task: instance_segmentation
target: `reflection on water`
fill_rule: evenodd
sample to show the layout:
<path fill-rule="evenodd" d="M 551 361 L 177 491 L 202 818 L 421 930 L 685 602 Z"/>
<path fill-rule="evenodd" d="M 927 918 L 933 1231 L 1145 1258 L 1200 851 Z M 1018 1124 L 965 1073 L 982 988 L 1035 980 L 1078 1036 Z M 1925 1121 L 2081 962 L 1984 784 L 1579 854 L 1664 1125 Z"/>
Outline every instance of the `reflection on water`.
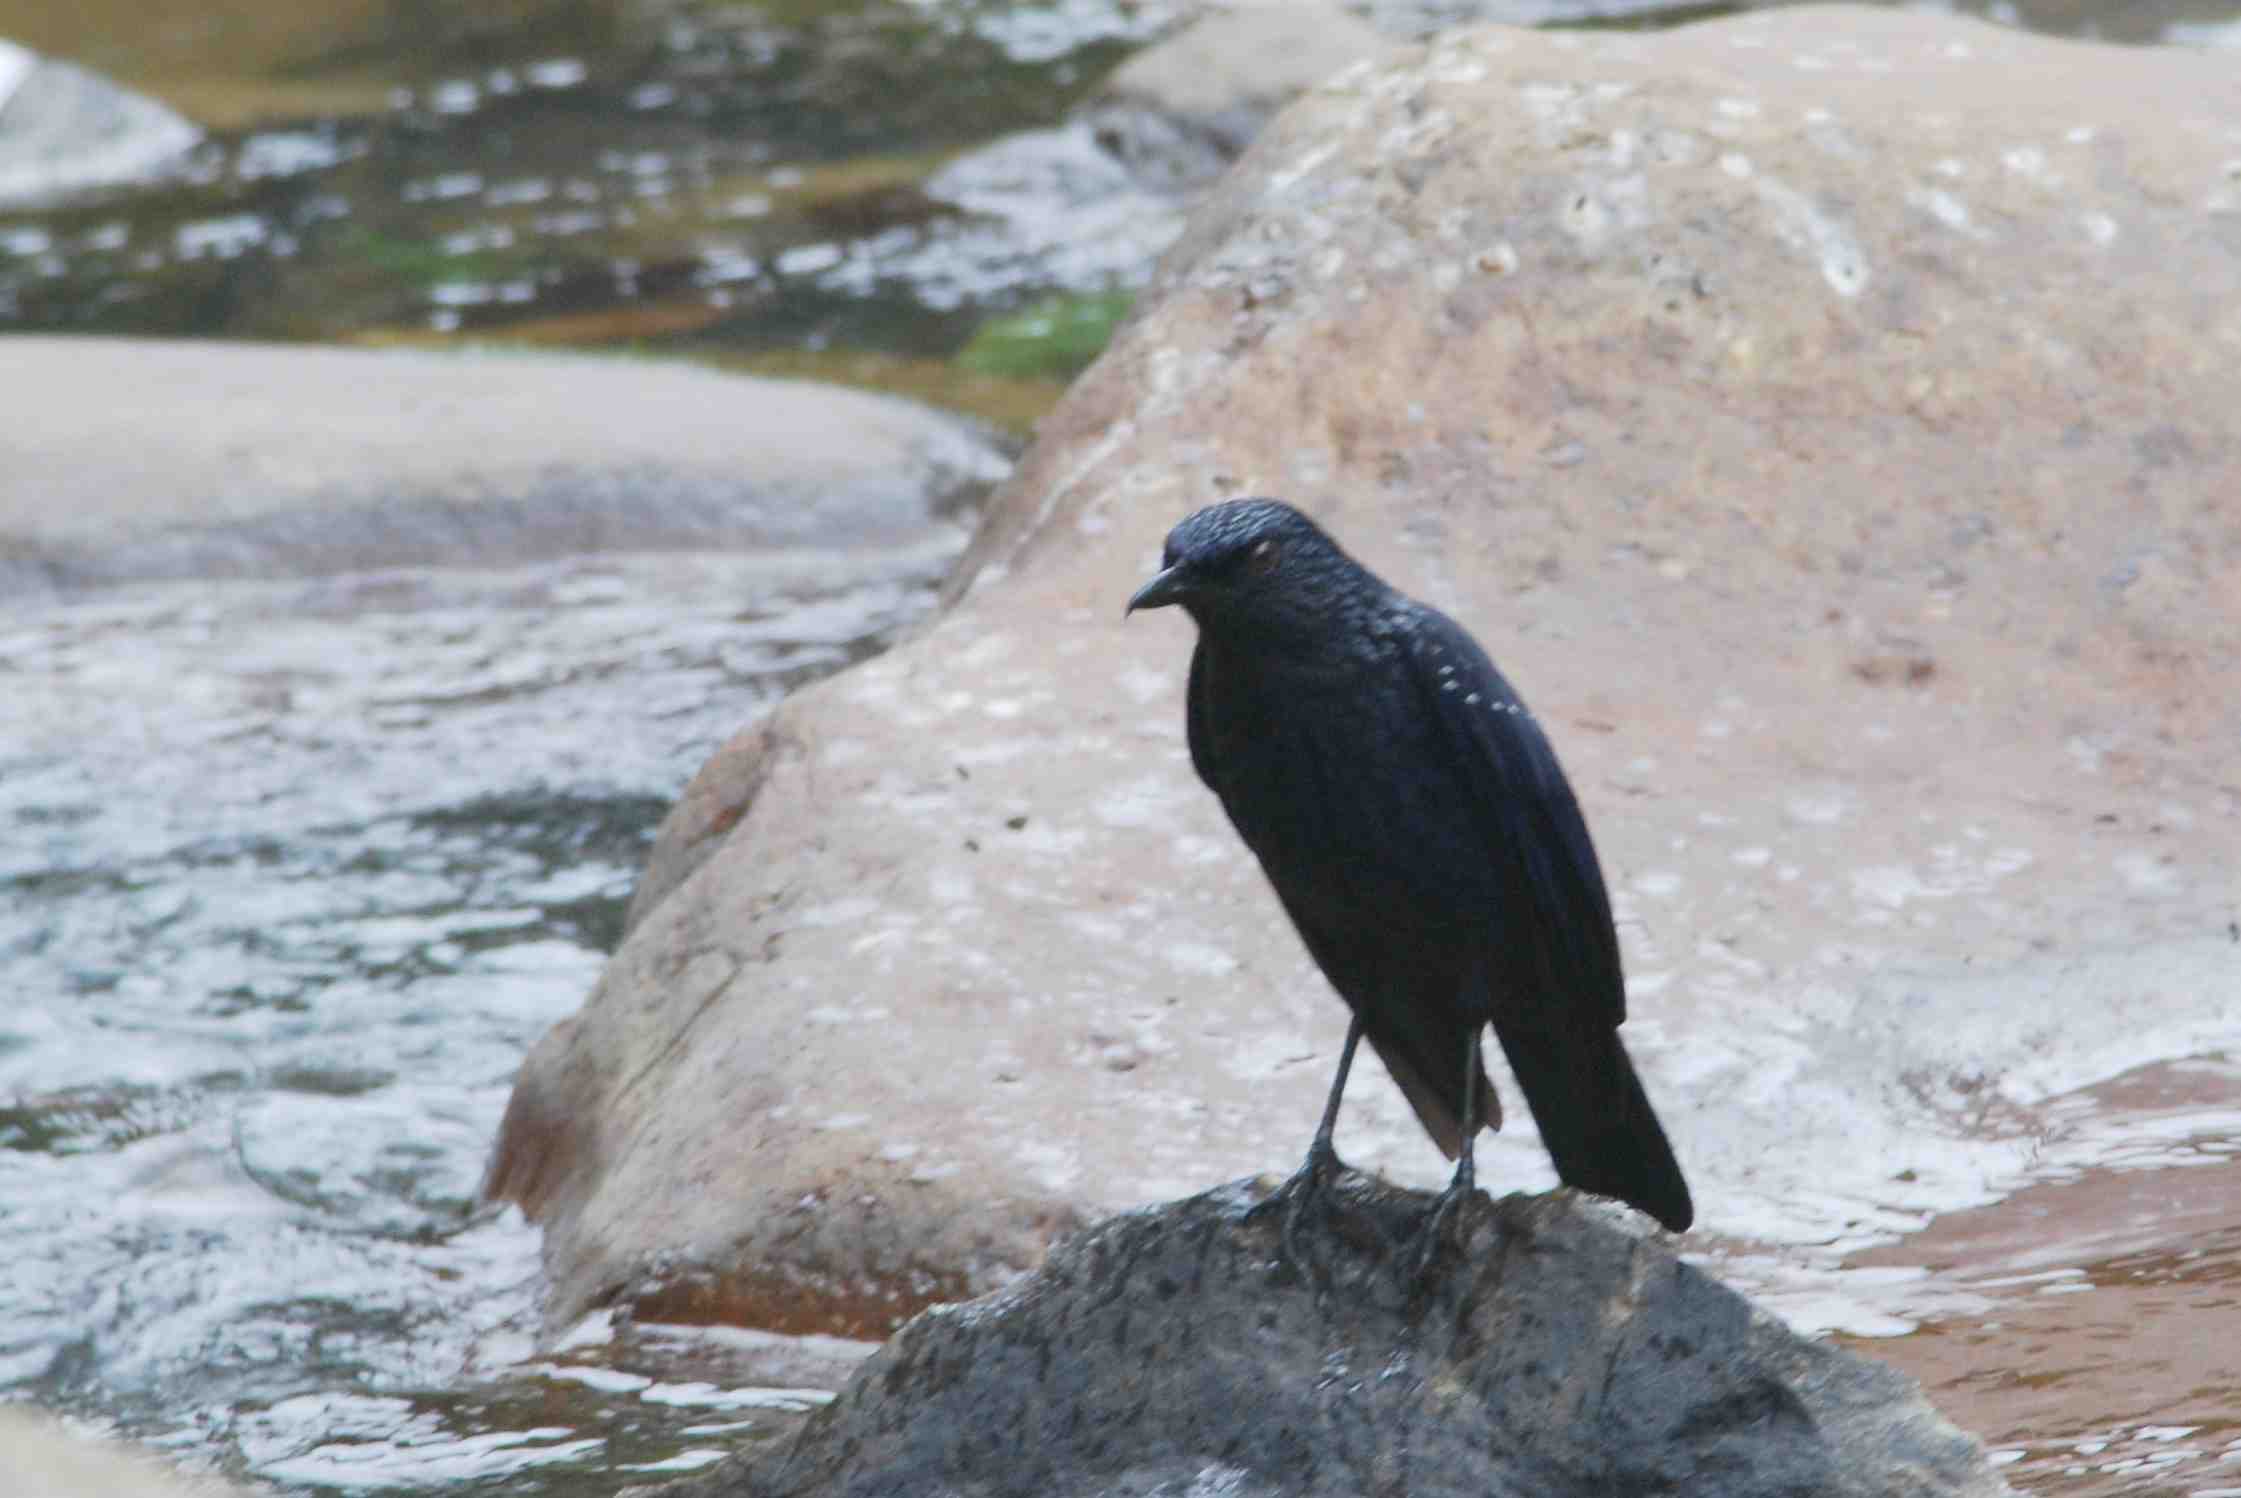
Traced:
<path fill-rule="evenodd" d="M 2241 1490 L 2241 1185 L 2232 1163 L 2241 1150 L 2241 1067 L 2218 1059 L 2150 1066 L 2062 1101 L 2078 1129 L 2062 1151 L 2073 1165 L 2054 1164 L 2044 1180 L 1992 1206 L 1944 1215 L 1922 1233 L 1854 1259 L 1857 1273 L 1891 1275 L 1891 1297 L 1939 1308 L 1935 1321 L 1907 1337 L 1854 1344 L 1918 1377 L 1941 1409 L 1985 1439 L 2013 1483 L 2034 1494 L 2073 1495 Z"/>
<path fill-rule="evenodd" d="M 167 183 L 0 213 L 0 328 L 432 342 L 468 336 L 725 353 L 839 349 L 947 358 L 989 313 L 1051 293 L 1137 285 L 1178 226 L 1175 204 L 1139 191 L 1078 132 L 1052 132 L 1042 148 L 988 167 L 943 171 L 962 151 L 1009 133 L 1048 127 L 1128 49 L 1173 19 L 1173 4 L 894 4 L 616 9 L 605 28 L 533 13 L 516 30 L 372 36 L 393 66 L 378 106 L 275 116 L 214 132 Z M 340 64 L 297 43 L 276 63 L 296 84 Z"/>
<path fill-rule="evenodd" d="M 412 573 L 283 584 L 199 583 L 129 588 L 0 616 L 0 941 L 14 998 L 0 1021 L 0 1386 L 298 1484 L 418 1487 L 672 1458 L 712 1412 L 777 1426 L 804 1401 L 739 1394 L 735 1367 L 691 1390 L 671 1357 L 619 1402 L 611 1385 L 515 1367 L 532 1352 L 536 1236 L 514 1216 L 470 1220 L 476 1183 L 521 1054 L 594 983 L 659 815 L 706 754 L 785 688 L 864 654 L 923 611 L 960 535 L 915 550 L 865 556 L 632 557 L 488 574 Z"/>
<path fill-rule="evenodd" d="M 781 1437 L 821 1404 L 870 1346 L 824 1339 L 780 1339 L 660 1326 L 617 1328 L 597 1318 L 566 1347 L 475 1379 L 461 1395 L 431 1399 L 372 1395 L 346 1390 L 300 1395 L 251 1412 L 228 1432 L 251 1471 L 294 1490 L 610 1494 L 622 1482 L 656 1482 L 710 1464 L 744 1445 Z"/>
<path fill-rule="evenodd" d="M 1921 1379 L 1941 1408 L 1979 1433 L 2009 1467 L 2010 1480 L 2037 1494 L 2079 1495 L 2171 1490 L 2164 1485 L 2185 1482 L 2189 1492 L 2241 1490 L 2241 1225 L 2232 1182 L 2203 1176 L 2182 1181 L 2100 1172 L 2079 1186 L 2043 1189 L 1993 1211 L 2011 1220 L 2031 1215 L 2046 1236 L 2030 1259 L 2064 1258 L 2059 1267 L 2015 1271 L 1996 1257 L 1948 1270 L 1986 1303 L 1972 1314 L 1950 1318 L 1902 1342 L 1864 1347 Z M 2128 1207 L 2154 1214 L 2132 1226 L 2155 1246 L 2092 1258 L 2091 1234 L 2077 1231 L 2098 1212 Z"/>

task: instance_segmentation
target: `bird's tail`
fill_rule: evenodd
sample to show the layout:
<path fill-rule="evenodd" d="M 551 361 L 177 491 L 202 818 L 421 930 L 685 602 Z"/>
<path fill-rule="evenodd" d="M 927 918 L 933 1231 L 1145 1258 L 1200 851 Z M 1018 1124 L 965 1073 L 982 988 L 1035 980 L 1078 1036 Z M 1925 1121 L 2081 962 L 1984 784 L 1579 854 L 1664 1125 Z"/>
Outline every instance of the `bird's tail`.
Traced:
<path fill-rule="evenodd" d="M 1462 1078 L 1457 1063 L 1465 1056 L 1470 1032 L 1460 1024 L 1420 1026 L 1416 1031 L 1398 1035 L 1382 1028 L 1365 1032 L 1388 1072 L 1412 1106 L 1427 1134 L 1450 1161 L 1459 1157 L 1464 1143 Z M 1478 1128 L 1499 1130 L 1502 1120 L 1500 1097 L 1480 1066 Z"/>
<path fill-rule="evenodd" d="M 1530 1027 L 1496 1018 L 1495 1029 L 1561 1179 L 1568 1185 L 1625 1201 L 1676 1232 L 1686 1230 L 1693 1220 L 1693 1204 L 1679 1165 L 1616 1031 L 1598 1028 Z"/>

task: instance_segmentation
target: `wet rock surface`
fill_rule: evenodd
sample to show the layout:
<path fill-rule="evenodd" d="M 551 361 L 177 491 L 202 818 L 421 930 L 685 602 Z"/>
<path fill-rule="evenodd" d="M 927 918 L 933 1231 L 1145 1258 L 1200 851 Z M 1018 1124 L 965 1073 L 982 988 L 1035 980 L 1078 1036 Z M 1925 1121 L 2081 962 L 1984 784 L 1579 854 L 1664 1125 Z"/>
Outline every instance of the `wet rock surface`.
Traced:
<path fill-rule="evenodd" d="M 1588 812 L 1614 892 L 1633 992 L 1627 1037 L 1699 1195 L 1705 1236 L 1833 1261 L 2105 1148 L 2052 1102 L 2131 1067 L 2236 1045 L 2230 901 L 2241 794 L 2210 744 L 2241 742 L 2227 675 L 2241 663 L 2230 390 L 2241 371 L 2223 108 L 2237 81 L 2211 58 L 2056 44 L 1938 17 L 1813 8 L 1635 37 L 1475 31 L 1332 80 L 1285 113 L 1204 205 L 1143 309 L 1053 416 L 983 527 L 952 613 L 902 649 L 801 694 L 711 760 L 671 823 L 631 933 L 583 1010 L 536 1046 L 519 1077 L 492 1182 L 543 1224 L 555 1318 L 684 1286 L 707 1312 L 878 1334 L 926 1302 L 997 1287 L 1072 1225 L 1294 1158 L 1313 1123 L 1343 1018 L 1183 751 L 1185 624 L 1119 618 L 1176 517 L 1219 495 L 1273 491 L 1304 505 L 1379 572 L 1472 626 L 1548 726 Z M 1436 1184 L 1441 1166 L 1381 1073 L 1362 1070 L 1339 1126 L 1345 1156 L 1410 1184 Z M 1522 1118 L 1486 1149 L 1481 1178 L 1515 1188 L 1549 1179 Z M 1905 1319 L 1800 1297 L 1784 1306 L 1810 1324 L 1903 1329 Z"/>
<path fill-rule="evenodd" d="M 987 1299 L 933 1310 L 904 1327 L 784 1449 L 735 1460 L 663 1491 L 666 1498 L 941 1491 L 990 1497 L 1153 1493 L 1582 1495 L 1715 1491 L 1726 1497 L 2005 1494 L 1974 1441 L 1942 1420 L 1907 1379 L 1867 1359 L 1800 1338 L 1637 1230 L 1639 1220 L 1569 1192 L 1469 1203 L 1431 1274 L 1412 1270 L 1428 1197 L 1345 1175 L 1299 1236 L 1297 1262 L 1280 1259 L 1275 1215 L 1246 1216 L 1261 1192 L 1250 1181 L 1108 1221 L 1060 1247 L 1040 1270 Z"/>
<path fill-rule="evenodd" d="M 9 381 L 10 427 L 0 439 L 0 589 L 21 590 L 154 578 L 323 574 L 391 566 L 504 563 L 610 551 L 909 544 L 943 529 L 1007 470 L 1002 452 L 974 425 L 902 400 L 847 389 L 627 361 L 513 354 L 462 355 L 110 339 L 10 338 L 0 356 Z"/>

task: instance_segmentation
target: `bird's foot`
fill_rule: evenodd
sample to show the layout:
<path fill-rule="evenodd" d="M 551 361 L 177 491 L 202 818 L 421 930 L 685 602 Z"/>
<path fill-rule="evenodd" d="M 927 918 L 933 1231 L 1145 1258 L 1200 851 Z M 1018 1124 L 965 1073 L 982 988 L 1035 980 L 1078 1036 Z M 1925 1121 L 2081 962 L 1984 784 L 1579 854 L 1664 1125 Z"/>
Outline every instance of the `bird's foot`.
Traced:
<path fill-rule="evenodd" d="M 1280 1186 L 1246 1210 L 1246 1220 L 1274 1215 L 1280 1223 L 1280 1241 L 1284 1247 L 1284 1258 L 1298 1262 L 1298 1236 L 1301 1216 L 1339 1173 L 1347 1168 L 1327 1139 L 1316 1139 L 1307 1150 L 1307 1158 Z"/>
<path fill-rule="evenodd" d="M 1471 1172 L 1461 1170 L 1434 1201 L 1417 1236 L 1414 1278 L 1420 1282 L 1428 1277 L 1451 1242 L 1462 1205 L 1477 1193 Z"/>
<path fill-rule="evenodd" d="M 1297 1236 L 1301 1219 L 1309 1208 L 1318 1204 L 1324 1192 L 1340 1173 L 1347 1169 L 1327 1140 L 1319 1139 L 1313 1143 L 1303 1164 L 1268 1196 L 1247 1211 L 1247 1219 L 1273 1214 L 1279 1216 L 1281 1259 L 1294 1265 L 1304 1264 Z"/>
<path fill-rule="evenodd" d="M 1280 1223 L 1277 1262 L 1296 1271 L 1312 1274 L 1320 1283 L 1329 1284 L 1333 1260 L 1329 1253 L 1312 1257 L 1306 1251 L 1302 1225 L 1313 1216 L 1322 1216 L 1322 1238 L 1344 1250 L 1335 1256 L 1338 1263 L 1368 1252 L 1379 1262 L 1395 1262 L 1403 1254 L 1406 1245 L 1386 1230 L 1374 1210 L 1335 1211 L 1330 1194 L 1338 1179 L 1349 1170 L 1326 1142 L 1311 1148 L 1305 1163 L 1274 1191 L 1246 1211 L 1246 1219 L 1275 1215 Z"/>

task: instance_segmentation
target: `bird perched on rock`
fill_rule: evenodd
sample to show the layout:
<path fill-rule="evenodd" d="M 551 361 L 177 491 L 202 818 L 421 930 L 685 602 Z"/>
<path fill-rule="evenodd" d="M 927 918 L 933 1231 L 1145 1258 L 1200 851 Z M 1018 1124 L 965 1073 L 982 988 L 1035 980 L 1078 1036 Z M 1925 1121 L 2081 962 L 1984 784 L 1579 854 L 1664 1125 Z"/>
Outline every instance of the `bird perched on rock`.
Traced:
<path fill-rule="evenodd" d="M 1617 1032 L 1626 1012 L 1619 950 L 1604 879 L 1577 802 L 1540 727 L 1479 645 L 1451 619 L 1384 584 L 1299 511 L 1272 499 L 1244 499 L 1201 508 L 1170 532 L 1160 570 L 1129 600 L 1128 611 L 1180 604 L 1200 629 L 1187 686 L 1187 736 L 1193 763 L 1259 861 L 1311 955 L 1353 1012 L 1338 1070 L 1305 1163 L 1280 1194 L 1293 1214 L 1340 1168 L 1331 1139 L 1354 1050 L 1365 1036 L 1457 1172 L 1430 1219 L 1434 1228 L 1473 1187 L 1473 1140 L 1482 1127 L 1500 1127 L 1501 1107 L 1480 1060 L 1484 1029 L 1492 1024 L 1563 1182 L 1630 1203 L 1678 1232 L 1694 1217 L 1689 1190 Z"/>

